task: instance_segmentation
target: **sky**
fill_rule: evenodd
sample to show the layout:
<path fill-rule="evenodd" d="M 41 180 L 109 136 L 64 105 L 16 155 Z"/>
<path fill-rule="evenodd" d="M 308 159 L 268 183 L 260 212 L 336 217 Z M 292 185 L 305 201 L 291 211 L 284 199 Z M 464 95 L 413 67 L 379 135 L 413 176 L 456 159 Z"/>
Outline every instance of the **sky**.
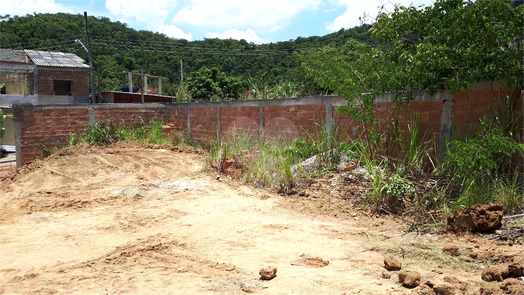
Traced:
<path fill-rule="evenodd" d="M 8 0 L 2 6 L 0 15 L 22 16 L 34 13 L 55 13 L 60 12 L 76 14 L 83 14 L 85 10 L 89 16 L 99 17 L 103 16 L 126 24 L 131 28 L 162 33 L 172 38 L 194 41 L 206 38 L 241 39 L 258 44 L 293 40 L 299 37 L 323 36 L 344 28 L 352 28 L 361 24 L 359 18 L 364 15 L 376 16 L 381 6 L 385 6 L 386 11 L 393 11 L 393 3 L 407 6 L 432 5 L 435 0 L 261 0 L 257 1 L 241 0 L 82 0 Z"/>

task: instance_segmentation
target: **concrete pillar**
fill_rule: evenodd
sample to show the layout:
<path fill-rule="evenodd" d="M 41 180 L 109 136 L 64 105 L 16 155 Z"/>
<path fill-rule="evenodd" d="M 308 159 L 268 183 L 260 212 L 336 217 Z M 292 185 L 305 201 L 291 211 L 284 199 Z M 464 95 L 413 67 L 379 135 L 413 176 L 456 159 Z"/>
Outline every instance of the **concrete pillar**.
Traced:
<path fill-rule="evenodd" d="M 259 139 L 262 140 L 263 140 L 264 136 L 264 129 L 263 112 L 263 107 L 261 104 L 259 107 Z"/>
<path fill-rule="evenodd" d="M 447 147 L 447 143 L 451 141 L 452 131 L 452 123 L 453 95 L 450 94 L 449 90 L 442 90 L 442 109 L 440 133 L 437 151 L 437 156 L 438 160 L 442 162 L 446 155 Z"/>
<path fill-rule="evenodd" d="M 39 94 L 39 89 L 38 72 L 38 68 L 35 67 L 33 72 L 34 86 L 34 94 L 37 95 Z"/>
<path fill-rule="evenodd" d="M 159 95 L 162 95 L 162 78 L 159 78 Z"/>
<path fill-rule="evenodd" d="M 217 107 L 217 144 L 220 145 L 221 143 L 221 137 L 220 114 L 220 107 Z"/>
<path fill-rule="evenodd" d="M 95 111 L 93 107 L 89 107 L 88 109 L 89 125 L 94 125 L 95 123 Z"/>
<path fill-rule="evenodd" d="M 326 124 L 325 122 L 326 133 L 328 137 L 328 144 L 331 144 L 331 138 L 333 126 L 333 105 L 330 103 L 326 103 L 325 108 L 326 106 Z"/>
<path fill-rule="evenodd" d="M 188 139 L 191 139 L 191 132 L 190 115 L 190 108 L 188 107 L 186 108 L 187 120 L 187 135 Z"/>
<path fill-rule="evenodd" d="M 128 92 L 131 93 L 133 92 L 133 85 L 132 78 L 132 74 L 130 71 L 128 74 L 128 81 L 129 81 L 128 85 L 129 89 Z"/>

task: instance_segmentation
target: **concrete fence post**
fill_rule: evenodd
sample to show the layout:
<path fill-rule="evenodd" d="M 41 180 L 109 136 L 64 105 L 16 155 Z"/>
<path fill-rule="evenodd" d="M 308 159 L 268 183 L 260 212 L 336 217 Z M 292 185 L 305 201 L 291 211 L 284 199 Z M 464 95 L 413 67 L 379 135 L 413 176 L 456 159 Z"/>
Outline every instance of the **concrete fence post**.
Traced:
<path fill-rule="evenodd" d="M 221 134 L 220 117 L 220 107 L 217 107 L 217 143 L 220 147 L 221 141 Z"/>
<path fill-rule="evenodd" d="M 89 125 L 94 125 L 96 123 L 95 120 L 95 111 L 93 107 L 88 107 L 88 113 L 89 121 Z"/>
<path fill-rule="evenodd" d="M 328 137 L 328 144 L 331 144 L 331 139 L 333 124 L 333 104 L 328 102 L 328 103 L 325 104 L 326 110 L 326 121 L 325 123 L 326 133 Z"/>
<path fill-rule="evenodd" d="M 447 143 L 451 140 L 452 132 L 452 124 L 453 100 L 453 96 L 448 90 L 444 90 L 442 100 L 442 112 L 440 125 L 440 133 L 438 145 L 437 150 L 437 158 L 441 163 L 446 155 L 447 147 Z"/>
<path fill-rule="evenodd" d="M 263 107 L 261 104 L 259 107 L 259 140 L 263 140 L 264 134 L 264 120 Z"/>
<path fill-rule="evenodd" d="M 188 139 L 191 139 L 191 132 L 190 115 L 190 107 L 186 107 L 187 121 L 187 135 Z"/>

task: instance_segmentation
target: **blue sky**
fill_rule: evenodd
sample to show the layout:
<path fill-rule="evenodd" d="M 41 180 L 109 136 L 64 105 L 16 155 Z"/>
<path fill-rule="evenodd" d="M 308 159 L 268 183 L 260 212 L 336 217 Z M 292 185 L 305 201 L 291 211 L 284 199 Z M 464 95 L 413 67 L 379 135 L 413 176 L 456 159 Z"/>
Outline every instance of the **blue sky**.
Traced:
<path fill-rule="evenodd" d="M 346 28 L 351 28 L 360 24 L 359 17 L 366 13 L 374 17 L 379 11 L 379 6 L 385 6 L 386 11 L 392 11 L 393 4 L 408 5 L 431 5 L 435 0 L 265 0 L 257 1 L 235 0 L 81 0 L 8 0 L 2 6 L 1 15 L 23 15 L 35 13 L 47 13 L 64 12 L 82 15 L 85 10 L 91 16 L 105 16 L 114 21 L 120 21 L 137 30 L 147 30 L 163 33 L 170 37 L 193 41 L 207 38 L 242 39 L 259 44 L 272 42 L 287 41 L 298 37 L 321 36 Z"/>

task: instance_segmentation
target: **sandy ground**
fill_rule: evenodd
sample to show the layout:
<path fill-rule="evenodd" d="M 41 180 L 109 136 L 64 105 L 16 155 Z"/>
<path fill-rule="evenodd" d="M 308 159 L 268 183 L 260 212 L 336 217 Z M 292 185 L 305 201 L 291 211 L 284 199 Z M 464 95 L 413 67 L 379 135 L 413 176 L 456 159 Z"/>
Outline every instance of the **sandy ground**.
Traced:
<path fill-rule="evenodd" d="M 383 263 L 385 255 L 394 255 L 403 261 L 403 268 L 418 270 L 422 275 L 422 280 L 453 281 L 457 294 L 475 294 L 483 283 L 479 275 L 485 266 L 519 255 L 524 249 L 523 244 L 488 241 L 479 236 L 464 236 L 408 233 L 405 221 L 391 218 L 371 218 L 355 209 L 344 210 L 344 214 L 311 209 L 323 207 L 315 198 L 290 198 L 235 182 L 215 179 L 215 174 L 205 171 L 205 158 L 201 154 L 169 147 L 159 147 L 123 142 L 107 147 L 79 146 L 17 169 L 0 169 L 0 293 L 7 294 L 240 294 L 249 293 L 272 294 L 409 294 L 416 291 L 400 286 L 395 273 L 384 271 Z M 259 280 L 259 269 L 268 266 L 277 267 L 277 277 L 269 281 Z M 473 258 L 466 262 L 441 250 L 450 244 L 459 246 L 462 255 Z"/>

